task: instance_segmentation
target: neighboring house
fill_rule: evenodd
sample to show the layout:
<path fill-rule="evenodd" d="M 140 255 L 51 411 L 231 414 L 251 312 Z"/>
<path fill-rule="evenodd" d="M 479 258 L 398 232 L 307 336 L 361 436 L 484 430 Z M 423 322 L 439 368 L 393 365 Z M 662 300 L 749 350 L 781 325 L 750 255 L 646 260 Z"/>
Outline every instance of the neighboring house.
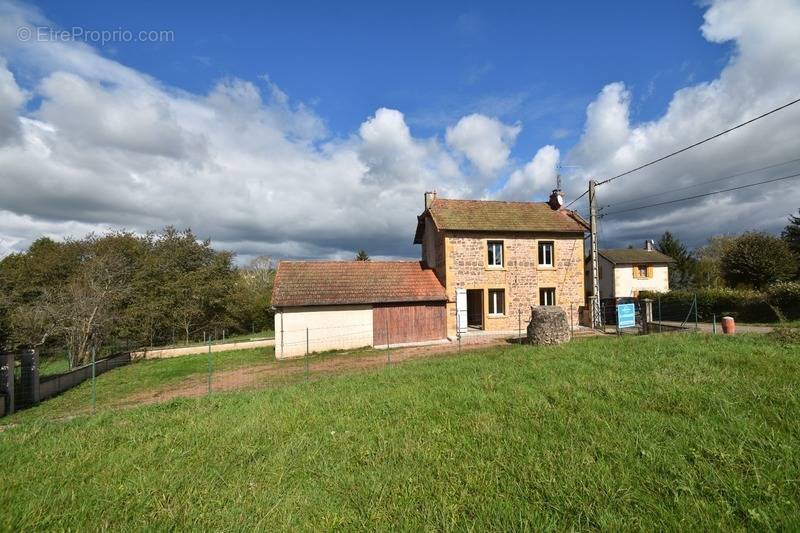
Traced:
<path fill-rule="evenodd" d="M 494 331 L 514 331 L 528 323 L 531 305 L 558 305 L 566 310 L 574 324 L 578 324 L 578 312 L 584 300 L 583 243 L 588 226 L 576 213 L 562 208 L 560 192 L 555 191 L 549 202 L 512 202 L 439 199 L 434 193 L 425 193 L 425 210 L 419 217 L 414 242 L 422 245 L 422 261 L 349 261 L 325 262 L 281 261 L 275 277 L 272 304 L 275 308 L 276 358 L 294 357 L 309 352 L 367 346 L 393 345 L 452 338 L 471 329 Z"/>
<path fill-rule="evenodd" d="M 532 305 L 557 305 L 566 310 L 574 324 L 578 324 L 578 310 L 584 304 L 583 241 L 589 226 L 575 213 L 561 207 L 560 191 L 554 191 L 549 202 L 517 202 L 438 199 L 434 193 L 425 193 L 425 211 L 419 216 L 414 243 L 422 245 L 422 261 L 425 266 L 433 269 L 447 293 L 447 330 L 450 337 L 455 336 L 457 329 L 464 333 L 473 328 L 491 331 L 515 331 L 521 326 L 526 327 Z"/>
<path fill-rule="evenodd" d="M 275 349 L 277 358 L 295 357 L 310 352 L 378 345 L 395 344 L 425 341 L 445 338 L 445 292 L 432 270 L 423 268 L 419 261 L 280 261 L 275 277 L 272 304 L 276 309 L 275 320 Z"/>
<path fill-rule="evenodd" d="M 665 292 L 669 291 L 669 265 L 675 262 L 672 258 L 655 250 L 651 241 L 646 241 L 644 249 L 615 249 L 599 250 L 598 255 L 599 292 L 601 298 L 622 297 L 638 297 L 640 291 L 646 291 Z M 591 266 L 587 261 L 587 280 L 589 280 L 591 275 Z M 591 284 L 587 281 L 587 287 Z"/>

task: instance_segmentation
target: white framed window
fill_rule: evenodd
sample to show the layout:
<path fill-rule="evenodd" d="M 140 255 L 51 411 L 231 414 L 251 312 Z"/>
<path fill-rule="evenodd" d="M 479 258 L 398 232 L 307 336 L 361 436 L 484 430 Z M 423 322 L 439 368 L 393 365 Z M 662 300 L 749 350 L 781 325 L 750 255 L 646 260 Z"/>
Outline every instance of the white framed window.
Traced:
<path fill-rule="evenodd" d="M 538 265 L 546 267 L 554 267 L 554 241 L 538 241 Z"/>
<path fill-rule="evenodd" d="M 503 315 L 505 312 L 505 293 L 504 289 L 489 289 L 488 293 L 489 299 L 489 314 L 494 315 Z"/>
<path fill-rule="evenodd" d="M 488 267 L 503 267 L 503 241 L 487 241 L 488 257 Z"/>
<path fill-rule="evenodd" d="M 635 265 L 636 278 L 645 279 L 649 277 L 649 270 L 647 265 L 645 264 Z"/>
<path fill-rule="evenodd" d="M 548 306 L 552 306 L 556 305 L 555 300 L 555 288 L 539 288 L 539 301 L 540 305 Z"/>

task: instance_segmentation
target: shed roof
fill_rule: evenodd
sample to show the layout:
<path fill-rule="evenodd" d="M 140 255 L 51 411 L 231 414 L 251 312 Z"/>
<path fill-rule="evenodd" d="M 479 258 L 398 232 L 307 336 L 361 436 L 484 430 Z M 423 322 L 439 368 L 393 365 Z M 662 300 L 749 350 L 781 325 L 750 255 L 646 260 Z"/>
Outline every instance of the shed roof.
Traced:
<path fill-rule="evenodd" d="M 400 302 L 447 301 L 445 290 L 431 269 L 424 269 L 419 261 L 281 261 L 278 266 L 273 288 L 272 305 L 276 307 L 383 303 Z"/>
<path fill-rule="evenodd" d="M 415 243 L 420 244 L 425 215 L 429 213 L 437 229 L 444 230 L 533 232 L 572 232 L 583 233 L 588 230 L 588 225 L 576 212 L 566 209 L 554 210 L 545 202 L 515 202 L 484 200 L 460 200 L 435 198 L 429 208 L 419 217 Z"/>
<path fill-rule="evenodd" d="M 674 263 L 675 261 L 670 257 L 660 252 L 654 250 L 636 249 L 608 249 L 606 250 L 599 250 L 598 253 L 613 264 L 652 263 Z"/>

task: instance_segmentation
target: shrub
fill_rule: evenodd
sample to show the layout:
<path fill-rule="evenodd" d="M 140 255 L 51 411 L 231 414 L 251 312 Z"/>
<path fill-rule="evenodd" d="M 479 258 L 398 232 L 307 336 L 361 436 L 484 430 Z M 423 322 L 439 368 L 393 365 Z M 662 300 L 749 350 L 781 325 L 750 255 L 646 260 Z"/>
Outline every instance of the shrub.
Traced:
<path fill-rule="evenodd" d="M 715 314 L 718 320 L 723 316 L 732 316 L 735 320 L 743 322 L 778 322 L 780 318 L 764 293 L 752 290 L 723 288 L 707 288 L 694 291 L 688 290 L 677 290 L 662 294 L 649 292 L 640 292 L 640 298 L 660 299 L 662 320 L 682 321 L 688 319 L 691 323 L 694 319 L 694 311 L 690 312 L 692 303 L 696 295 L 697 301 L 697 317 L 699 321 L 710 322 Z M 653 307 L 654 318 L 658 320 L 658 313 L 657 306 Z"/>
<path fill-rule="evenodd" d="M 784 316 L 784 318 L 792 320 L 800 318 L 800 282 L 796 281 L 792 282 L 782 282 L 771 285 L 766 292 L 767 298 L 770 303 L 778 308 Z"/>

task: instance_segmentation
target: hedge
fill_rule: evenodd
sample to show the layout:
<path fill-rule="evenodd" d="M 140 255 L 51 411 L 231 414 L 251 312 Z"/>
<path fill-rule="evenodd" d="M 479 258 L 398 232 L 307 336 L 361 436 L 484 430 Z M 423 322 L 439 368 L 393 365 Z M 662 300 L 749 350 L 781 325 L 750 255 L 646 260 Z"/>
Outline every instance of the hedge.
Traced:
<path fill-rule="evenodd" d="M 660 302 L 662 320 L 684 320 L 688 318 L 690 322 L 694 320 L 694 311 L 690 312 L 693 299 L 697 297 L 697 317 L 699 321 L 711 321 L 714 314 L 718 318 L 726 315 L 742 322 L 778 322 L 783 319 L 792 320 L 800 318 L 800 282 L 781 282 L 773 285 L 763 292 L 745 289 L 715 288 L 691 290 L 675 290 L 667 293 L 641 292 L 639 298 L 651 298 Z M 654 304 L 653 310 L 654 318 L 658 320 L 658 304 Z"/>

